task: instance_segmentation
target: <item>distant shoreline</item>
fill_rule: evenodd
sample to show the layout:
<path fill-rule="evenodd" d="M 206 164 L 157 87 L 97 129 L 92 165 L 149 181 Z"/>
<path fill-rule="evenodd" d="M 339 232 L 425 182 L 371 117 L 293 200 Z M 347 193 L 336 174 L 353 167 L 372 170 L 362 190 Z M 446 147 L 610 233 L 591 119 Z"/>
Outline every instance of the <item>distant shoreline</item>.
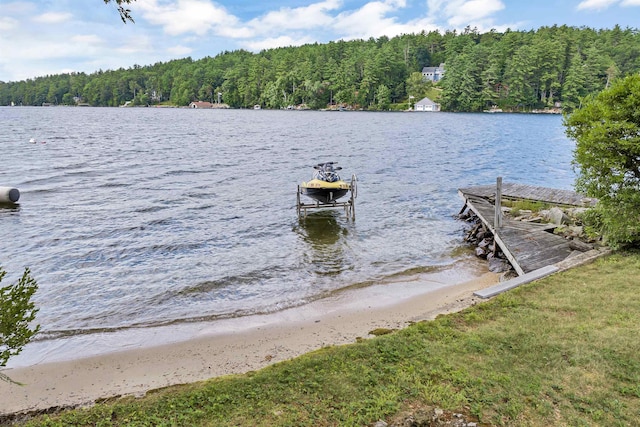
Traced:
<path fill-rule="evenodd" d="M 47 105 L 37 106 L 29 105 L 1 106 L 9 108 L 23 108 L 58 107 L 73 108 L 77 107 L 86 108 L 149 108 L 172 109 L 215 110 L 239 110 L 294 111 L 311 111 L 334 112 L 360 112 L 383 113 L 428 113 L 471 114 L 539 114 L 560 115 L 564 114 L 561 108 L 535 109 L 528 111 L 514 111 L 506 110 L 494 111 L 490 110 L 476 111 L 449 111 L 443 110 L 435 112 L 428 111 L 402 110 L 380 110 L 348 109 L 326 108 L 321 109 L 301 108 L 286 108 L 274 109 L 263 107 L 259 109 L 249 108 L 236 108 L 228 106 L 200 108 L 192 108 L 188 106 L 166 105 L 148 105 L 144 106 L 122 105 L 117 107 L 109 106 L 92 106 L 88 104 L 79 104 L 77 105 Z"/>

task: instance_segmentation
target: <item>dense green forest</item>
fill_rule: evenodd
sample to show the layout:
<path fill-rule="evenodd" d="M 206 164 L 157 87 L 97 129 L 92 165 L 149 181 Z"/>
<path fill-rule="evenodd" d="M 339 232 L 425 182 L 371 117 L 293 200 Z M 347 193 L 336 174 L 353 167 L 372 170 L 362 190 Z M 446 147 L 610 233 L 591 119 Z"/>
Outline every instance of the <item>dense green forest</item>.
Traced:
<path fill-rule="evenodd" d="M 119 70 L 54 75 L 17 82 L 0 82 L 0 105 L 87 104 L 94 106 L 146 105 L 165 104 L 185 107 L 192 101 L 222 102 L 234 108 L 252 107 L 257 104 L 269 109 L 303 105 L 314 110 L 336 105 L 373 110 L 408 107 L 410 100 L 433 95 L 446 111 L 481 111 L 494 105 L 509 111 L 527 111 L 557 106 L 569 109 L 577 107 L 582 97 L 608 87 L 612 79 L 640 72 L 640 31 L 636 29 L 601 29 L 552 26 L 530 31 L 489 32 L 481 34 L 474 30 L 420 33 L 366 40 L 343 41 L 265 50 L 257 54 L 239 50 L 197 60 L 189 58 Z M 421 70 L 424 66 L 435 66 L 445 63 L 446 75 L 436 85 L 422 78 Z"/>

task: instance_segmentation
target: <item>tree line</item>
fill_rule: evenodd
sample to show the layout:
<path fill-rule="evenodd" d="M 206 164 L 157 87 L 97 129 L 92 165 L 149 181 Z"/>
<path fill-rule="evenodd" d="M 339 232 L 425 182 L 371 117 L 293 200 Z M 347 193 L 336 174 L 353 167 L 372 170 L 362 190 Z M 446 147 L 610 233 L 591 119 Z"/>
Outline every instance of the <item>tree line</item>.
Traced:
<path fill-rule="evenodd" d="M 467 28 L 463 31 L 429 32 L 364 40 L 343 41 L 270 49 L 255 54 L 241 49 L 198 60 L 187 58 L 116 70 L 52 75 L 15 82 L 0 82 L 0 105 L 73 105 L 84 103 L 93 106 L 147 105 L 166 104 L 184 107 L 193 101 L 222 102 L 234 108 L 246 108 L 256 105 L 276 109 L 302 105 L 312 109 L 321 109 L 334 104 L 370 110 L 406 109 L 411 101 L 420 99 L 428 94 L 448 111 L 479 111 L 496 106 L 508 111 L 524 111 L 559 106 L 569 110 L 578 107 L 584 97 L 607 88 L 614 79 L 640 72 L 640 32 L 636 29 L 617 27 L 598 30 L 584 27 L 554 26 L 528 31 L 491 31 L 481 34 L 475 29 Z M 446 72 L 441 81 L 435 84 L 422 78 L 421 69 L 426 66 L 437 66 L 444 63 Z"/>

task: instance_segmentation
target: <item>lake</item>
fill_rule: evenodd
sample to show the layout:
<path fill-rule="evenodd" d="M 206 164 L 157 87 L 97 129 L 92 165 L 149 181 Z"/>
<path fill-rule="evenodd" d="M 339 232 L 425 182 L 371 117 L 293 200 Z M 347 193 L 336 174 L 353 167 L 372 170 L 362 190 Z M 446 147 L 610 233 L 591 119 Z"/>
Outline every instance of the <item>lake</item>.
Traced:
<path fill-rule="evenodd" d="M 449 271 L 462 279 L 476 275 L 479 263 L 462 241 L 464 224 L 454 218 L 462 207 L 457 188 L 494 183 L 499 175 L 503 180 L 571 190 L 575 176 L 571 166 L 574 144 L 566 138 L 560 115 L 500 114 L 403 113 L 133 108 L 1 107 L 0 112 L 0 145 L 3 151 L 0 185 L 19 188 L 21 195 L 18 208 L 0 208 L 0 264 L 8 273 L 2 284 L 14 283 L 28 266 L 40 286 L 35 298 L 42 332 L 13 363 L 49 360 L 58 349 L 81 341 L 87 349 L 109 341 L 109 337 L 121 331 L 153 331 L 164 325 L 194 324 L 275 311 L 304 304 L 350 288 L 390 282 L 415 274 Z M 357 175 L 356 220 L 351 222 L 341 210 L 322 210 L 300 220 L 296 213 L 296 185 L 311 178 L 314 163 L 337 161 L 344 179 Z"/>

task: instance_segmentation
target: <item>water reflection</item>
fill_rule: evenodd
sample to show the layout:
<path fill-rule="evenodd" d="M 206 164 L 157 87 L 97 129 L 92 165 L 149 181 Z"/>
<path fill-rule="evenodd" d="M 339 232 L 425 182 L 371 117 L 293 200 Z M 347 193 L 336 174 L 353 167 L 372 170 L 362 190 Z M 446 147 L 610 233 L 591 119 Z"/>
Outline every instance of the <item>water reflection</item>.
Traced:
<path fill-rule="evenodd" d="M 20 204 L 16 203 L 10 203 L 0 202 L 0 211 L 5 211 L 12 212 L 10 211 L 16 212 L 20 211 Z"/>
<path fill-rule="evenodd" d="M 347 260 L 348 256 L 348 238 L 350 225 L 341 211 L 328 210 L 310 213 L 305 218 L 300 218 L 295 230 L 305 244 L 306 249 L 303 251 L 302 258 L 309 271 L 319 275 L 336 275 L 349 268 Z"/>

